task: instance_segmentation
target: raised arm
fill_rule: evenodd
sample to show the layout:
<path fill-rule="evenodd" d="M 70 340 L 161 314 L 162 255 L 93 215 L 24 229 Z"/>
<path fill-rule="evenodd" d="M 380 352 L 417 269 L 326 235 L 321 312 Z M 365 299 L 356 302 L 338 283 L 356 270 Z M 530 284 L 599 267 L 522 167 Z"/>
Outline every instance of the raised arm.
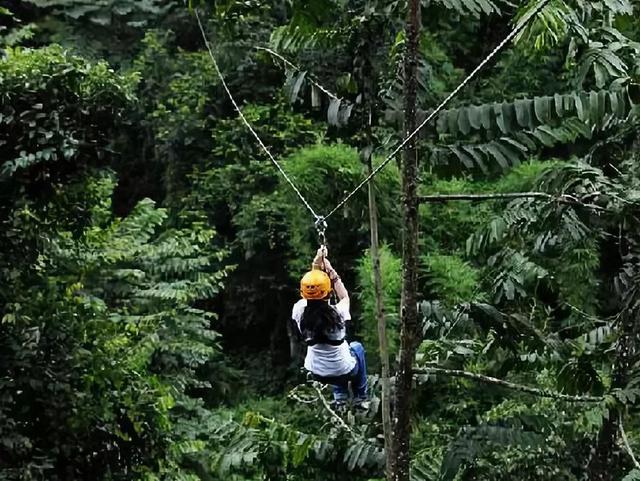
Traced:
<path fill-rule="evenodd" d="M 325 270 L 329 276 L 332 282 L 334 290 L 337 296 L 339 301 L 341 301 L 346 298 L 349 299 L 348 292 L 336 270 L 333 268 L 328 259 L 325 259 Z"/>
<path fill-rule="evenodd" d="M 341 301 L 346 298 L 348 300 L 349 298 L 348 293 L 340 277 L 329 261 L 326 257 L 327 254 L 326 247 L 323 246 L 318 250 L 313 262 L 313 268 L 324 270 L 328 275 L 332 282 L 334 290 L 337 296 L 339 301 Z"/>

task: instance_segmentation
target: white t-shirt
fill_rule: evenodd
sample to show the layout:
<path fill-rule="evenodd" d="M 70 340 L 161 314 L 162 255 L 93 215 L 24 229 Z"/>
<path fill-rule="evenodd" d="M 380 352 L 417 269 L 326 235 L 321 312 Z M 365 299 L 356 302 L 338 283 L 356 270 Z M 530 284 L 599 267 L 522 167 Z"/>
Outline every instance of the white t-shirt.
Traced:
<path fill-rule="evenodd" d="M 351 354 L 348 342 L 344 342 L 337 346 L 319 343 L 312 346 L 308 346 L 304 366 L 308 370 L 319 376 L 340 376 L 348 373 L 353 370 L 356 364 L 356 360 Z M 299 331 L 303 314 L 307 303 L 307 299 L 301 299 L 293 305 L 292 318 L 297 324 Z M 338 313 L 344 322 L 351 319 L 349 308 L 349 298 L 345 297 L 337 304 L 332 306 Z M 332 340 L 336 340 L 343 339 L 346 335 L 346 326 L 341 329 L 325 333 L 328 338 Z"/>

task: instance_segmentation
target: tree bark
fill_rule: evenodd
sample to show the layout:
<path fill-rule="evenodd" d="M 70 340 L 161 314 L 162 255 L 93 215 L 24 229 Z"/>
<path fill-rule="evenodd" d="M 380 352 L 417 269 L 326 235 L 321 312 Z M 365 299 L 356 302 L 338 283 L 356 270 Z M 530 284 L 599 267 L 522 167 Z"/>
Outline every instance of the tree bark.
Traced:
<path fill-rule="evenodd" d="M 405 146 L 402 167 L 403 213 L 405 225 L 403 243 L 403 278 L 399 364 L 396 376 L 394 411 L 393 421 L 394 431 L 392 454 L 391 481 L 408 481 L 410 476 L 410 450 L 411 418 L 410 413 L 413 376 L 413 364 L 420 336 L 417 307 L 417 270 L 418 214 L 417 184 L 418 174 L 418 160 L 417 143 L 415 138 Z M 417 126 L 416 112 L 418 51 L 421 21 L 420 0 L 409 0 L 408 9 L 406 50 L 404 64 L 405 86 L 405 118 L 404 127 L 405 135 L 409 135 Z"/>
<path fill-rule="evenodd" d="M 381 401 L 382 423 L 385 451 L 385 477 L 390 480 L 392 439 L 391 410 L 390 368 L 383 295 L 383 284 L 380 261 L 379 246 L 378 212 L 376 203 L 375 186 L 373 179 L 368 184 L 368 201 L 370 236 L 370 251 L 372 267 L 375 303 L 375 314 L 378 338 L 378 346 L 381 368 L 381 375 L 380 379 L 382 392 Z M 371 21 L 365 25 L 361 34 L 361 43 L 354 64 L 354 72 L 359 81 L 363 104 L 362 122 L 364 137 L 361 152 L 362 160 L 366 167 L 367 175 L 371 175 L 373 171 L 372 160 L 375 140 L 373 134 L 375 102 L 379 95 L 379 90 L 377 82 L 378 74 L 374 60 L 375 54 L 373 50 L 381 33 L 377 22 Z"/>
<path fill-rule="evenodd" d="M 638 320 L 640 313 L 640 294 L 636 287 L 636 281 L 640 275 L 640 242 L 637 223 L 633 219 L 629 221 L 628 231 L 624 237 L 627 251 L 622 257 L 623 265 L 614 284 L 618 284 L 624 291 L 617 293 L 622 314 L 620 320 L 619 328 L 620 336 L 616 345 L 611 387 L 613 389 L 623 389 L 627 386 L 634 364 L 640 355 L 640 324 Z M 624 429 L 621 427 L 625 406 L 619 404 L 609 409 L 609 416 L 604 422 L 599 432 L 595 448 L 592 452 L 587 464 L 586 477 L 589 481 L 613 481 L 616 474 L 616 469 L 621 463 L 621 453 L 617 445 L 618 435 Z M 632 152 L 636 153 L 634 161 L 640 160 L 640 136 L 636 136 L 632 148 Z"/>
<path fill-rule="evenodd" d="M 386 475 L 390 480 L 391 466 L 392 432 L 391 425 L 390 398 L 391 393 L 390 386 L 390 368 L 383 295 L 383 287 L 379 251 L 378 218 L 374 186 L 374 182 L 369 182 L 368 187 L 370 230 L 371 243 L 370 250 L 374 282 L 375 302 L 378 338 L 379 342 L 379 353 L 381 365 L 381 380 L 382 396 L 381 403 L 383 432 L 385 441 Z M 373 171 L 371 150 L 366 160 L 367 176 Z"/>
<path fill-rule="evenodd" d="M 609 416 L 604 421 L 598 435 L 595 448 L 588 462 L 586 479 L 590 481 L 613 481 L 616 470 L 612 468 L 621 465 L 621 452 L 617 445 L 618 436 L 620 429 L 620 421 L 623 411 L 621 406 L 609 408 Z M 622 316 L 621 335 L 616 347 L 612 385 L 612 389 L 623 388 L 627 385 L 632 365 L 637 353 L 636 339 L 638 335 L 638 330 L 636 326 L 635 317 L 631 311 Z"/>

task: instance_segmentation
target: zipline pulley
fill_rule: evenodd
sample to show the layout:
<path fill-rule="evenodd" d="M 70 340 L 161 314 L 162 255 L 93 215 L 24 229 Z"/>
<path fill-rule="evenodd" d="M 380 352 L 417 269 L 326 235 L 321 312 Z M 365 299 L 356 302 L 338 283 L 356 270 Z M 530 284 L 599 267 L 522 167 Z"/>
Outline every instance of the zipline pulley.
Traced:
<path fill-rule="evenodd" d="M 326 245 L 326 237 L 325 233 L 328 226 L 325 216 L 317 216 L 314 224 L 318 234 L 319 243 L 322 247 Z"/>

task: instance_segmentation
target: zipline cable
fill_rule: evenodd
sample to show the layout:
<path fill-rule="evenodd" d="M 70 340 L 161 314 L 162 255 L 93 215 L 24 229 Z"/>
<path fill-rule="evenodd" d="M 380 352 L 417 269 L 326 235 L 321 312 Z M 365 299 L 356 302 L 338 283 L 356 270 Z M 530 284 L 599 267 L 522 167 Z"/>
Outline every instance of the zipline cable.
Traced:
<path fill-rule="evenodd" d="M 316 221 L 316 226 L 322 221 L 322 217 L 317 214 L 305 198 L 268 149 L 251 125 L 242 112 L 239 106 L 236 102 L 220 70 L 202 23 L 197 8 L 194 11 L 204 42 L 212 61 L 215 70 L 220 80 L 222 85 L 239 116 L 256 140 L 264 152 L 286 180 Z"/>
<path fill-rule="evenodd" d="M 283 56 L 281 54 L 270 48 L 259 46 L 253 47 L 257 50 L 263 51 L 283 62 L 284 65 L 298 72 L 303 72 L 302 68 L 296 65 Z M 327 89 L 322 85 L 307 74 L 306 79 L 319 90 L 329 97 L 337 101 L 341 101 L 342 99 Z"/>
<path fill-rule="evenodd" d="M 551 0 L 542 0 L 510 33 L 426 118 L 416 129 L 412 132 L 364 179 L 341 201 L 325 216 L 318 215 L 270 152 L 244 115 L 234 98 L 220 70 L 199 15 L 198 8 L 193 9 L 199 28 L 216 72 L 229 98 L 244 124 L 249 130 L 268 157 L 276 167 L 315 219 L 315 225 L 322 240 L 327 225 L 326 220 L 349 201 L 361 188 L 367 184 L 430 122 L 444 109 L 453 98 L 457 96 L 464 87 L 512 40 L 521 33 L 528 24 Z"/>
<path fill-rule="evenodd" d="M 359 190 L 369 182 L 419 133 L 469 82 L 514 38 L 524 29 L 531 19 L 537 15 L 551 0 L 542 0 L 519 25 L 517 25 L 507 37 L 476 67 L 436 108 L 414 131 L 408 136 L 386 157 L 384 161 L 380 164 L 350 193 L 327 214 L 321 218 L 326 220 L 349 201 Z"/>

